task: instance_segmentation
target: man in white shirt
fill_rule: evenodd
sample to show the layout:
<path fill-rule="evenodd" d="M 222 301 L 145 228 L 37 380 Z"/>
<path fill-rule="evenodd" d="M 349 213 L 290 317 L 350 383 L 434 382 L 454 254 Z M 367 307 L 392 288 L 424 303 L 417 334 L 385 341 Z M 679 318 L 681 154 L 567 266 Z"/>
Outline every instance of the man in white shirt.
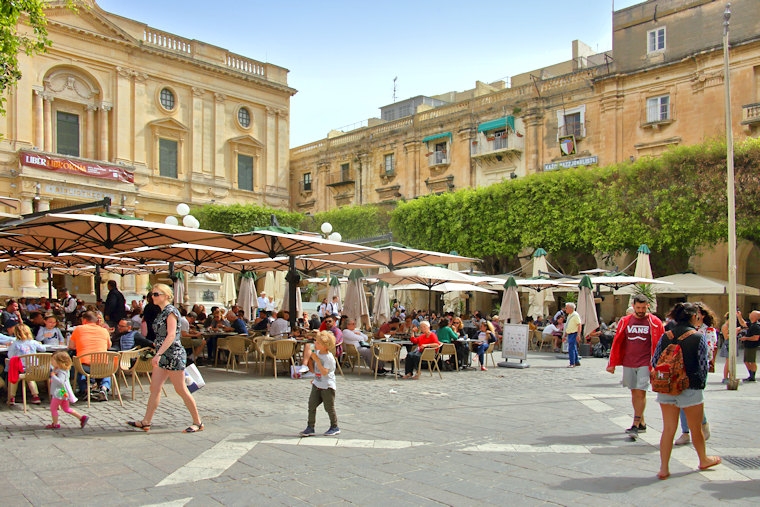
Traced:
<path fill-rule="evenodd" d="M 279 312 L 277 318 L 270 324 L 269 329 L 269 335 L 272 336 L 287 335 L 290 333 L 289 314 L 288 310 L 284 310 Z"/>
<path fill-rule="evenodd" d="M 341 311 L 340 304 L 338 296 L 333 296 L 332 300 L 333 301 L 327 304 L 327 312 L 325 316 L 333 315 L 334 316 L 339 316 Z"/>
<path fill-rule="evenodd" d="M 552 336 L 552 341 L 555 353 L 560 351 L 558 344 L 558 340 L 561 345 L 562 328 L 563 324 L 562 322 L 554 323 L 551 322 L 542 329 L 543 341 L 547 341 L 547 337 Z M 564 320 L 561 316 L 560 320 Z"/>
<path fill-rule="evenodd" d="M 257 300 L 257 306 L 259 313 L 259 315 L 265 311 L 268 303 L 268 299 L 266 296 L 266 292 L 262 291 L 258 297 Z"/>
<path fill-rule="evenodd" d="M 372 352 L 371 347 L 361 347 L 360 342 L 368 343 L 369 339 L 367 335 L 356 329 L 356 323 L 355 319 L 348 319 L 347 328 L 343 331 L 342 335 L 344 343 L 348 343 L 354 345 L 362 359 L 374 370 L 374 358 Z M 378 373 L 383 374 L 387 373 L 384 368 L 384 362 L 380 360 L 378 367 Z"/>

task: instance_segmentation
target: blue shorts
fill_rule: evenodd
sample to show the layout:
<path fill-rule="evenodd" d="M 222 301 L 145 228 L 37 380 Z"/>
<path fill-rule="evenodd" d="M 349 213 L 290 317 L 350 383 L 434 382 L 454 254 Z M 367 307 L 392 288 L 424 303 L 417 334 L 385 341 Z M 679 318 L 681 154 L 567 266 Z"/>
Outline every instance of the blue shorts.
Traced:
<path fill-rule="evenodd" d="M 686 389 L 680 394 L 675 396 L 662 393 L 657 393 L 657 402 L 661 404 L 674 405 L 680 408 L 685 408 L 697 405 L 703 404 L 704 398 L 703 390 L 699 389 Z"/>

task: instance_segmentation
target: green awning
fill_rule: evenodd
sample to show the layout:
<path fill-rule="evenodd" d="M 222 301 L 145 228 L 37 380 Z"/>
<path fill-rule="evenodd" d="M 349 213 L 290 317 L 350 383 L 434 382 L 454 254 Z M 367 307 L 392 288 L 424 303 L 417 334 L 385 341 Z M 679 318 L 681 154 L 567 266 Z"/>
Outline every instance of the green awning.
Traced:
<path fill-rule="evenodd" d="M 431 141 L 448 137 L 450 140 L 452 136 L 451 132 L 444 132 L 437 134 L 428 136 L 422 139 L 422 142 L 428 143 L 427 142 Z"/>
<path fill-rule="evenodd" d="M 478 128 L 478 132 L 484 132 L 501 129 L 508 127 L 513 131 L 515 130 L 515 120 L 514 116 L 508 116 L 486 122 L 479 124 Z"/>

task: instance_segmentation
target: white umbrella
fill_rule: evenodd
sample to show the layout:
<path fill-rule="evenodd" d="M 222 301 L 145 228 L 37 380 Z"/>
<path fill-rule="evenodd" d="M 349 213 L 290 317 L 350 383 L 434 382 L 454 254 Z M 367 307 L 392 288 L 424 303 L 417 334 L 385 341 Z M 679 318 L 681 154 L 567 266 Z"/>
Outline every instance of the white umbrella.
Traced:
<path fill-rule="evenodd" d="M 255 275 L 251 272 L 247 272 L 242 275 L 238 293 L 237 304 L 244 312 L 246 319 L 250 320 L 253 318 L 252 309 L 253 306 L 257 306 L 257 297 L 255 285 Z"/>
<path fill-rule="evenodd" d="M 727 288 L 728 282 L 724 280 L 698 275 L 694 273 L 680 273 L 677 274 L 665 276 L 654 279 L 657 285 L 652 286 L 651 291 L 656 294 L 660 294 L 672 297 L 694 295 L 726 295 L 728 292 Z M 756 296 L 760 295 L 760 289 L 742 284 L 737 284 L 737 295 Z M 618 292 L 618 294 L 624 294 L 633 293 L 633 287 L 625 287 Z"/>
<path fill-rule="evenodd" d="M 517 290 L 517 284 L 514 278 L 510 277 L 504 285 L 505 290 L 503 295 L 499 317 L 502 323 L 518 324 L 522 322 L 522 315 L 519 297 Z"/>
<path fill-rule="evenodd" d="M 340 281 L 338 277 L 333 275 L 330 279 L 327 299 L 328 303 L 332 303 L 334 297 L 337 296 L 338 298 L 338 307 L 342 309 L 341 292 L 341 285 Z"/>
<path fill-rule="evenodd" d="M 185 289 L 185 274 L 180 271 L 175 273 L 173 286 L 174 296 L 174 305 L 176 306 L 183 305 L 185 301 L 184 301 L 186 292 Z"/>
<path fill-rule="evenodd" d="M 385 322 L 390 320 L 391 316 L 389 292 L 387 282 L 378 281 L 374 295 L 373 318 L 375 325 L 379 326 Z"/>
<path fill-rule="evenodd" d="M 653 277 L 650 260 L 650 250 L 646 244 L 639 245 L 637 252 L 637 259 L 634 274 L 635 277 L 649 278 Z M 650 311 L 655 312 L 657 307 L 656 298 L 650 301 Z M 632 306 L 633 302 L 633 295 L 629 300 L 629 306 Z"/>
<path fill-rule="evenodd" d="M 222 276 L 222 282 L 220 298 L 224 305 L 229 305 L 237 299 L 237 295 L 236 290 L 234 276 L 232 273 L 224 273 Z"/>
<path fill-rule="evenodd" d="M 552 290 L 549 288 L 542 290 L 537 290 L 529 295 L 529 304 L 528 315 L 535 317 L 548 315 L 549 311 L 548 309 L 549 303 L 554 301 Z M 538 248 L 533 255 L 533 266 L 532 275 L 534 278 L 540 276 L 541 272 L 548 272 L 548 265 L 546 259 L 547 252 L 543 248 Z"/>
<path fill-rule="evenodd" d="M 444 283 L 457 284 L 469 284 L 473 285 L 478 282 L 474 277 L 455 271 L 435 266 L 419 266 L 396 270 L 378 275 L 377 278 L 385 281 L 394 285 L 407 284 L 420 284 L 424 286 L 428 289 L 428 308 L 431 308 L 431 290 L 435 287 Z"/>
<path fill-rule="evenodd" d="M 394 291 L 413 290 L 430 290 L 443 293 L 456 292 L 478 292 L 495 294 L 496 292 L 485 287 L 471 284 L 461 283 L 442 283 L 431 287 L 421 284 L 407 284 L 395 285 L 389 289 Z"/>
<path fill-rule="evenodd" d="M 353 269 L 349 276 L 342 313 L 352 319 L 361 324 L 366 329 L 370 327 L 369 310 L 362 279 L 364 275 L 360 269 Z"/>
<path fill-rule="evenodd" d="M 588 275 L 584 275 L 579 284 L 580 289 L 577 308 L 583 327 L 582 337 L 588 336 L 593 331 L 599 327 L 599 322 L 594 299 L 593 286 L 591 279 Z"/>
<path fill-rule="evenodd" d="M 449 292 L 445 292 L 443 296 L 443 308 L 444 312 L 453 312 L 458 315 L 460 308 L 461 292 L 457 291 L 451 291 Z M 455 271 L 459 271 L 459 263 L 451 263 L 448 265 L 448 269 Z"/>
<path fill-rule="evenodd" d="M 295 296 L 296 305 L 295 316 L 297 320 L 302 314 L 303 310 L 302 296 L 301 294 L 300 287 L 296 285 L 295 288 L 296 298 Z M 280 310 L 284 311 L 285 310 L 290 311 L 291 315 L 293 314 L 289 307 L 289 293 L 288 286 L 286 286 L 285 291 L 284 298 L 280 307 Z"/>

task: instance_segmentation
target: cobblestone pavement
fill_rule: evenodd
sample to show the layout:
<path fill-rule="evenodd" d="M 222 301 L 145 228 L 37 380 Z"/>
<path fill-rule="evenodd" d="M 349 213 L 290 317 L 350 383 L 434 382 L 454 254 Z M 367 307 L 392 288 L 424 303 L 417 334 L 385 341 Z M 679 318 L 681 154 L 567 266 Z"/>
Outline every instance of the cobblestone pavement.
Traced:
<path fill-rule="evenodd" d="M 0 408 L 0 434 L 3 438 L 0 505 L 188 505 L 331 505 L 340 504 L 413 506 L 514 504 L 611 505 L 713 504 L 717 500 L 756 506 L 760 499 L 760 470 L 727 458 L 745 457 L 760 465 L 760 442 L 756 422 L 760 397 L 760 385 L 741 385 L 738 391 L 727 391 L 720 383 L 720 374 L 711 374 L 706 392 L 706 407 L 712 430 L 707 452 L 723 455 L 725 464 L 705 472 L 696 471 L 697 459 L 691 446 L 675 449 L 669 481 L 657 481 L 660 410 L 649 392 L 646 418 L 650 430 L 636 442 L 628 442 L 622 430 L 631 424 L 630 394 L 620 386 L 620 374 L 605 373 L 606 359 L 584 358 L 582 367 L 572 369 L 552 354 L 531 353 L 529 369 L 491 368 L 485 372 L 472 370 L 422 376 L 417 382 L 349 373 L 338 379 L 337 410 L 342 432 L 337 438 L 320 436 L 329 424 L 323 409 L 316 414 L 319 436 L 301 439 L 296 434 L 305 427 L 309 381 L 272 378 L 271 365 L 262 377 L 254 365 L 240 373 L 200 367 L 208 385 L 195 394 L 206 429 L 197 435 L 180 433 L 191 421 L 179 397 L 168 388 L 149 434 L 126 427 L 125 420 L 142 418 L 148 394 L 138 391 L 133 402 L 130 389 L 124 389 L 124 408 L 115 400 L 86 407 L 81 400 L 75 407 L 92 418 L 83 431 L 73 417 L 61 413 L 62 430 L 45 430 L 50 418 L 47 404 L 31 407 L 25 416 L 21 406 Z"/>

